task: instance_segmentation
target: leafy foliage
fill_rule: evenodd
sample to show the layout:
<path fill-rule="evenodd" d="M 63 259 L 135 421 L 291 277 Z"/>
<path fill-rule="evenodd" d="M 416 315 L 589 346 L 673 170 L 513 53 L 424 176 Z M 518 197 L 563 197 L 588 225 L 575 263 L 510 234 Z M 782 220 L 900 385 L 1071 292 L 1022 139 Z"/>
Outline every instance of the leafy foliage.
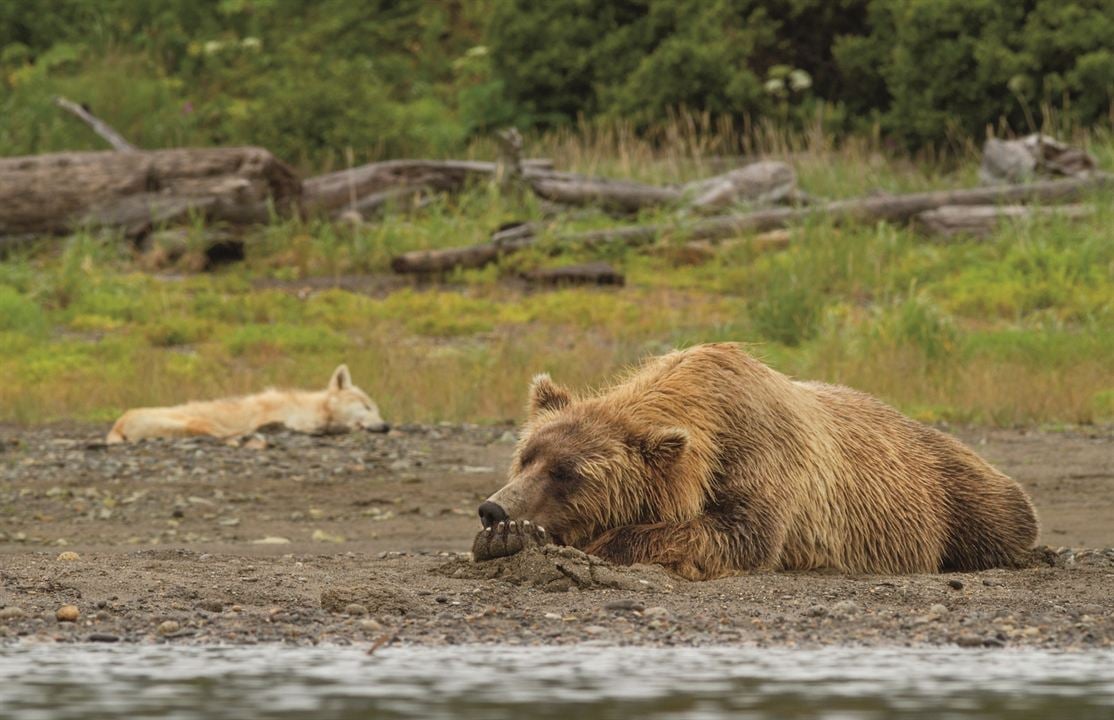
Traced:
<path fill-rule="evenodd" d="M 555 0 L 543 4 L 522 0 L 373 0 L 45 0 L 0 3 L 0 147 L 5 154 L 99 147 L 98 140 L 50 104 L 57 93 L 86 104 L 144 148 L 186 144 L 262 144 L 294 163 L 324 167 L 375 157 L 458 153 L 472 137 L 503 125 L 549 128 L 592 119 L 624 120 L 640 130 L 653 129 L 680 108 L 733 119 L 744 128 L 766 119 L 783 128 L 814 121 L 821 106 L 826 124 L 841 131 L 878 122 L 887 134 L 912 147 L 982 134 L 985 125 L 1002 123 L 1026 132 L 1051 111 L 1062 124 L 1109 122 L 1114 94 L 1114 0 L 709 0 Z"/>

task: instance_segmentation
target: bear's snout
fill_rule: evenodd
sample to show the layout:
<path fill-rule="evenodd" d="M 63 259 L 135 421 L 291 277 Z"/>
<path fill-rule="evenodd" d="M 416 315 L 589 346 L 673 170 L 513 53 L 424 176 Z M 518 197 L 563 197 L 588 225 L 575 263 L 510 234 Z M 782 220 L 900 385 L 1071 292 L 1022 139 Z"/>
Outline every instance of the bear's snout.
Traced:
<path fill-rule="evenodd" d="M 508 520 L 508 513 L 497 503 L 490 501 L 486 501 L 479 506 L 478 511 L 479 516 L 484 527 L 493 527 L 498 523 Z"/>

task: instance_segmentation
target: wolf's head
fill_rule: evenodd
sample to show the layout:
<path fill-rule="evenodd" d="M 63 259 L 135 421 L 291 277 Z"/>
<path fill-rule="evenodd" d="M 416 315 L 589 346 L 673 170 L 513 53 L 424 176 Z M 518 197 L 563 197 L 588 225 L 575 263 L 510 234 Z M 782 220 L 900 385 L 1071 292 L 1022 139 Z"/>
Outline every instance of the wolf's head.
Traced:
<path fill-rule="evenodd" d="M 333 373 L 326 388 L 324 407 L 329 430 L 335 432 L 343 432 L 355 429 L 361 429 L 373 432 L 387 432 L 391 428 L 381 417 L 378 405 L 362 390 L 353 384 L 349 369 L 345 364 L 340 364 Z"/>

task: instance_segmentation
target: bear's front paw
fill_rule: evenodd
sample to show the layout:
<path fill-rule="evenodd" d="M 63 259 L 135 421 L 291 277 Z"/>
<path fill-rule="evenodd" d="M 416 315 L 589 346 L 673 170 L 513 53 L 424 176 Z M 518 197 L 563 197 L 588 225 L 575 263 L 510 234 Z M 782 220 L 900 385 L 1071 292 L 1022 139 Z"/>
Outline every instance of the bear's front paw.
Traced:
<path fill-rule="evenodd" d="M 513 555 L 528 547 L 539 547 L 552 542 L 548 533 L 541 527 L 528 521 L 518 522 L 517 521 L 499 522 L 496 526 L 486 528 L 480 531 L 475 538 L 472 551 L 474 562 L 480 562 Z"/>

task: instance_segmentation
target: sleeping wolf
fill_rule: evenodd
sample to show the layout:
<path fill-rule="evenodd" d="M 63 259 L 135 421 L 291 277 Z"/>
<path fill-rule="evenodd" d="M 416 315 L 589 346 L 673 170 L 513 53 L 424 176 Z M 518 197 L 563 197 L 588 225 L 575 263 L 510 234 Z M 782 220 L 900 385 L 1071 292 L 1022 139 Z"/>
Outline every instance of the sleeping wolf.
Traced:
<path fill-rule="evenodd" d="M 178 437 L 206 435 L 224 439 L 234 438 L 253 432 L 263 426 L 278 425 L 294 431 L 315 434 L 342 432 L 359 429 L 375 432 L 387 432 L 390 426 L 382 420 L 377 404 L 363 391 L 354 385 L 347 366 L 342 364 L 336 368 L 324 391 L 308 391 L 268 389 L 259 394 L 209 401 L 197 401 L 171 407 L 131 409 L 118 419 L 105 439 L 108 444 L 119 443 L 153 437 Z"/>

